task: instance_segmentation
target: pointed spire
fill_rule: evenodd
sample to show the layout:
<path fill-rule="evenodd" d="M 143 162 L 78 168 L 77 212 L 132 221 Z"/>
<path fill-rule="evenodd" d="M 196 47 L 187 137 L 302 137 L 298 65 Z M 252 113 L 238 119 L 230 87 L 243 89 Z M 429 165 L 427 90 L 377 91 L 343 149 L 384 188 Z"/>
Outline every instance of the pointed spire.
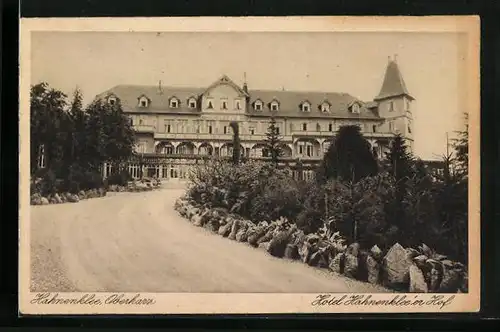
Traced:
<path fill-rule="evenodd" d="M 389 55 L 388 60 L 388 64 L 386 70 L 384 79 L 381 90 L 375 100 L 378 100 L 393 97 L 402 96 L 404 95 L 412 99 L 414 99 L 410 94 L 407 89 L 403 78 L 397 64 L 397 55 L 395 54 L 393 60 Z"/>

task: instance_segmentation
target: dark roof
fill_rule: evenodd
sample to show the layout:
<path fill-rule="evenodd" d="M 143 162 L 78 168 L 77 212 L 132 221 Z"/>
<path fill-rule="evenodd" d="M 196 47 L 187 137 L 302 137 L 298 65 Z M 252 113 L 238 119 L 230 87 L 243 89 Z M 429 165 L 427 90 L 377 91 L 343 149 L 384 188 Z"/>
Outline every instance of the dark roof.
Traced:
<path fill-rule="evenodd" d="M 363 118 L 380 119 L 376 110 L 376 103 L 372 102 L 366 103 L 346 93 L 324 92 L 312 92 L 261 90 L 248 90 L 249 104 L 247 108 L 247 113 L 252 116 L 270 116 L 274 113 L 277 116 L 309 118 Z M 200 108 L 192 109 L 188 106 L 189 97 L 199 98 L 208 88 L 184 87 L 166 87 L 152 86 L 130 85 L 118 85 L 98 95 L 97 99 L 102 99 L 114 94 L 119 99 L 125 112 L 148 112 L 179 114 L 200 114 Z M 139 107 L 138 99 L 144 95 L 151 101 L 147 108 Z M 259 99 L 265 104 L 263 110 L 259 111 L 253 109 L 253 102 Z M 169 108 L 171 97 L 179 98 L 180 108 Z M 303 112 L 299 106 L 305 101 L 311 102 L 311 108 L 309 112 Z M 279 110 L 275 112 L 270 112 L 270 103 L 276 99 L 279 103 Z M 320 105 L 324 102 L 331 104 L 329 112 L 321 112 Z M 355 101 L 360 105 L 359 113 L 352 113 L 350 108 Z"/>
<path fill-rule="evenodd" d="M 390 59 L 385 74 L 384 80 L 380 92 L 374 100 L 379 100 L 391 97 L 405 95 L 413 99 L 413 98 L 409 93 L 406 87 L 405 83 L 398 66 L 396 62 Z"/>

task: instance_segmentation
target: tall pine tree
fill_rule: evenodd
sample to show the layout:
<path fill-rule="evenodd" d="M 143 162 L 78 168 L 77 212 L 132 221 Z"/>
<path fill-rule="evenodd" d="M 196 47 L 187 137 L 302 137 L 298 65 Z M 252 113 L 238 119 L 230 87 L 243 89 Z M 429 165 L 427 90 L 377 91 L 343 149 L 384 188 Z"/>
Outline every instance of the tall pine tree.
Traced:
<path fill-rule="evenodd" d="M 239 126 L 237 122 L 233 120 L 230 124 L 230 125 L 233 131 L 233 138 L 232 147 L 233 145 L 232 161 L 234 165 L 238 165 L 240 161 L 241 155 L 241 146 L 239 134 Z"/>
<path fill-rule="evenodd" d="M 396 134 L 393 140 L 389 150 L 385 156 L 385 163 L 388 171 L 395 179 L 397 183 L 404 180 L 409 178 L 412 174 L 412 170 L 414 162 L 414 156 L 409 152 L 404 139 L 400 134 Z"/>
<path fill-rule="evenodd" d="M 378 167 L 377 162 L 372 152 L 370 144 L 362 135 L 359 126 L 353 125 L 340 127 L 337 135 L 334 141 L 330 146 L 324 157 L 319 170 L 318 178 L 321 182 L 333 178 L 339 178 L 345 181 L 354 183 L 365 177 L 376 175 L 378 171 Z"/>
<path fill-rule="evenodd" d="M 276 120 L 273 114 L 271 118 L 270 124 L 266 133 L 265 146 L 268 154 L 271 159 L 271 162 L 276 166 L 278 165 L 279 159 L 283 154 L 282 142 L 282 138 L 279 132 L 279 128 L 276 124 Z"/>

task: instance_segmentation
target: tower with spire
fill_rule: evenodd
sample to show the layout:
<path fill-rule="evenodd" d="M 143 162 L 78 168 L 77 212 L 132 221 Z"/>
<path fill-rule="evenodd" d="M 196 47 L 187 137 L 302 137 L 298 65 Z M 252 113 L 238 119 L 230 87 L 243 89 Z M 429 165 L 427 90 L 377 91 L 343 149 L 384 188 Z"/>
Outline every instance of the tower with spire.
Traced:
<path fill-rule="evenodd" d="M 392 59 L 388 56 L 388 63 L 380 92 L 374 99 L 378 104 L 378 108 L 379 116 L 385 119 L 386 132 L 400 133 L 407 141 L 408 146 L 413 150 L 413 139 L 412 104 L 415 99 L 409 92 L 407 88 L 397 62 L 397 54 Z"/>

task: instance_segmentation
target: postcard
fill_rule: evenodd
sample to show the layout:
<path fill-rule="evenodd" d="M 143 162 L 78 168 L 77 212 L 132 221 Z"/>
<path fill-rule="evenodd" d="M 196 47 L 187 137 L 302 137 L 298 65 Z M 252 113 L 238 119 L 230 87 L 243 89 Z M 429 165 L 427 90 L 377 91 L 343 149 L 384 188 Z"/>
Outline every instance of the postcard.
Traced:
<path fill-rule="evenodd" d="M 478 312 L 480 307 L 480 154 L 479 17 L 472 16 L 397 17 L 342 17 L 39 18 L 20 19 L 20 160 L 19 207 L 20 219 L 19 296 L 20 314 L 201 314 Z"/>

